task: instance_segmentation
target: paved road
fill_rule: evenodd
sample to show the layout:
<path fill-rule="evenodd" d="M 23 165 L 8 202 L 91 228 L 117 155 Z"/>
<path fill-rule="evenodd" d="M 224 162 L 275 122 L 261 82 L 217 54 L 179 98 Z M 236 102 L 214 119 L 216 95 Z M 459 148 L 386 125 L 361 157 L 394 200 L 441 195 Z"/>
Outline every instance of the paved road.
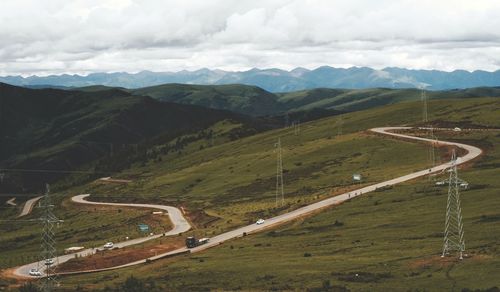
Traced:
<path fill-rule="evenodd" d="M 140 208 L 157 209 L 162 210 L 167 212 L 173 225 L 174 225 L 173 229 L 164 234 L 167 236 L 174 235 L 185 232 L 191 229 L 191 226 L 184 217 L 182 213 L 178 208 L 170 206 L 159 205 L 153 204 L 139 204 L 117 203 L 110 203 L 94 202 L 88 201 L 85 199 L 91 195 L 89 194 L 83 194 L 72 197 L 72 201 L 78 203 L 96 205 L 119 206 Z M 153 237 L 159 237 L 163 235 L 160 234 Z M 146 239 L 150 240 L 151 236 Z"/>
<path fill-rule="evenodd" d="M 450 167 L 451 163 L 448 162 L 432 168 L 426 169 L 386 181 L 365 187 L 326 199 L 281 215 L 272 218 L 266 219 L 264 224 L 260 225 L 255 224 L 243 227 L 237 229 L 211 238 L 208 244 L 191 249 L 191 252 L 196 252 L 219 244 L 229 239 L 243 236 L 243 233 L 251 233 L 266 229 L 272 226 L 296 219 L 315 211 L 337 204 L 366 193 L 374 191 L 379 188 L 395 185 L 404 182 L 423 176 L 434 173 L 440 172 Z M 457 164 L 461 164 L 471 160 L 479 156 L 483 151 L 476 147 L 459 143 L 440 141 L 439 144 L 444 145 L 453 145 L 465 149 L 468 153 L 457 160 Z M 371 131 L 382 134 L 394 136 L 407 139 L 419 140 L 429 142 L 434 142 L 434 140 L 389 132 L 389 131 L 411 129 L 410 127 L 385 127 L 371 129 Z"/>
<path fill-rule="evenodd" d="M 136 261 L 125 265 L 99 270 L 87 271 L 92 272 L 121 268 L 144 263 L 148 260 L 153 260 L 177 254 L 188 252 L 195 253 L 220 244 L 228 240 L 244 236 L 244 234 L 249 234 L 261 231 L 286 222 L 302 217 L 306 215 L 343 202 L 366 193 L 371 192 L 383 187 L 394 185 L 427 175 L 443 171 L 451 166 L 450 162 L 426 169 L 386 181 L 355 190 L 311 204 L 281 215 L 266 219 L 264 223 L 260 225 L 254 224 L 242 227 L 236 229 L 210 238 L 210 243 L 190 249 L 182 248 L 162 254 L 143 260 Z M 469 161 L 479 156 L 483 151 L 476 147 L 464 144 L 444 141 L 437 142 L 442 145 L 446 145 L 455 146 L 466 150 L 467 154 L 457 159 L 457 164 L 461 164 Z M 401 134 L 393 133 L 389 131 L 411 129 L 410 127 L 385 127 L 370 129 L 376 133 L 402 138 L 430 142 L 435 142 L 434 140 Z M 170 207 L 155 205 L 137 204 L 97 203 L 100 204 L 122 206 L 134 206 L 151 208 L 152 205 L 159 209 Z M 15 270 L 17 275 L 26 275 L 30 265 L 26 265 Z M 87 203 L 91 203 L 84 200 L 87 195 L 81 195 L 72 198 L 75 201 Z M 68 259 L 59 256 L 59 263 L 61 263 L 61 258 L 67 260 L 75 255 L 70 255 Z M 182 213 L 177 209 L 180 214 L 182 217 Z M 36 262 L 30 266 L 36 265 Z"/>
<path fill-rule="evenodd" d="M 16 206 L 18 205 L 14 202 L 16 198 L 14 197 L 10 199 L 5 203 L 12 206 Z"/>
<path fill-rule="evenodd" d="M 34 206 L 43 196 L 39 196 L 26 201 L 20 214 L 18 217 L 22 217 L 27 215 L 30 214 Z"/>
<path fill-rule="evenodd" d="M 149 204 L 136 204 L 114 203 L 105 203 L 88 201 L 85 199 L 91 195 L 89 194 L 83 194 L 72 197 L 72 201 L 77 203 L 97 205 L 122 206 L 155 209 L 159 209 L 167 212 L 174 227 L 168 232 L 151 236 L 139 238 L 117 243 L 114 243 L 114 247 L 122 248 L 128 246 L 139 244 L 163 236 L 168 236 L 177 235 L 191 229 L 190 225 L 184 217 L 179 209 L 169 206 Z M 29 276 L 30 269 L 35 268 L 43 272 L 44 268 L 43 262 L 35 262 L 19 267 L 14 270 L 14 274 L 17 276 Z M 75 255 L 82 256 L 87 256 L 95 253 L 95 249 L 90 248 L 76 253 L 60 256 L 55 259 L 55 264 L 61 264 L 75 257 Z M 100 246 L 99 249 L 103 249 L 103 246 Z"/>

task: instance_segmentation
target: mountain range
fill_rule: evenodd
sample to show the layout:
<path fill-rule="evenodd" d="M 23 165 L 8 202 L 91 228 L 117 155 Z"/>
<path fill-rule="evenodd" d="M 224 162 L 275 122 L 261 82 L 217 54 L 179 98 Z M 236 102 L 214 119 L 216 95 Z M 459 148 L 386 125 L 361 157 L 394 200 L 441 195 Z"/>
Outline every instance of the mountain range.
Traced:
<path fill-rule="evenodd" d="M 94 73 L 87 75 L 71 75 L 67 74 L 44 76 L 8 76 L 0 77 L 0 81 L 13 85 L 29 87 L 80 87 L 96 85 L 102 85 L 114 87 L 122 87 L 131 89 L 152 86 L 169 83 L 175 83 L 209 85 L 236 84 L 241 84 L 257 86 L 271 92 L 286 92 L 316 88 L 329 88 L 362 89 L 378 87 L 389 88 L 412 88 L 425 87 L 430 90 L 460 89 L 483 86 L 500 86 L 500 70 L 490 72 L 478 70 L 471 72 L 463 70 L 457 70 L 450 72 L 434 70 L 418 70 L 390 67 L 379 70 L 366 67 L 336 68 L 325 66 L 311 70 L 299 67 L 289 71 L 274 68 L 268 69 L 259 69 L 255 68 L 247 71 L 230 71 L 203 69 L 194 71 L 162 72 L 143 71 L 136 73 L 117 72 L 113 73 Z"/>

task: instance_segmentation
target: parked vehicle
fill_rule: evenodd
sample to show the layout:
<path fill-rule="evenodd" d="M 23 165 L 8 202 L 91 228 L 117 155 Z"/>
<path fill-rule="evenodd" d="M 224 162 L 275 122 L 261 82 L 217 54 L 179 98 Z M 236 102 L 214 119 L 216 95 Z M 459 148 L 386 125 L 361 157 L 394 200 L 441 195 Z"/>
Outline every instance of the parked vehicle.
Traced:
<path fill-rule="evenodd" d="M 54 264 L 54 260 L 49 258 L 50 259 L 46 259 L 45 261 L 45 265 L 49 266 Z"/>
<path fill-rule="evenodd" d="M 41 272 L 38 269 L 34 268 L 32 269 L 30 269 L 29 274 L 31 276 L 38 277 L 42 276 Z"/>
<path fill-rule="evenodd" d="M 103 246 L 105 249 L 109 249 L 113 248 L 114 245 L 113 242 L 108 242 Z"/>
<path fill-rule="evenodd" d="M 80 246 L 74 246 L 76 247 L 71 247 L 64 249 L 64 253 L 67 254 L 69 254 L 81 251 L 85 248 Z"/>
<path fill-rule="evenodd" d="M 193 236 L 191 236 L 186 238 L 186 247 L 189 248 L 193 248 L 197 246 L 205 244 L 209 242 L 209 238 L 205 238 L 197 239 Z"/>

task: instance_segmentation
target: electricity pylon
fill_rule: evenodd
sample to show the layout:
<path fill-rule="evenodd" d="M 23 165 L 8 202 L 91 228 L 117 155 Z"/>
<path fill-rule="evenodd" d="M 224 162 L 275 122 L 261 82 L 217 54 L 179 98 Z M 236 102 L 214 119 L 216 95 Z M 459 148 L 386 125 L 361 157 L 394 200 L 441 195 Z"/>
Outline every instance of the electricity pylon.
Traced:
<path fill-rule="evenodd" d="M 437 145 L 437 139 L 434 134 L 433 127 L 433 125 L 428 122 L 428 108 L 426 92 L 424 87 L 421 87 L 421 99 L 423 103 L 423 108 L 422 119 L 424 126 L 428 127 L 428 134 L 427 138 L 431 139 L 432 141 L 430 146 L 428 150 L 428 159 L 431 165 L 431 168 L 435 166 L 436 165 L 435 148 Z"/>
<path fill-rule="evenodd" d="M 429 149 L 429 155 L 428 153 L 430 163 L 432 168 L 436 165 L 435 148 L 437 145 L 437 138 L 435 137 L 432 125 L 430 125 L 429 132 L 429 139 L 431 139 L 432 140 L 431 145 Z"/>
<path fill-rule="evenodd" d="M 284 192 L 283 171 L 282 154 L 281 141 L 278 137 L 278 141 L 275 145 L 277 154 L 277 162 L 276 183 L 276 206 L 277 208 L 281 202 L 281 206 L 285 205 L 284 204 Z"/>
<path fill-rule="evenodd" d="M 294 123 L 294 135 L 298 136 L 300 133 L 300 120 L 296 121 Z"/>
<path fill-rule="evenodd" d="M 459 181 L 457 173 L 457 168 L 456 164 L 457 160 L 455 152 L 453 149 L 450 172 L 448 193 L 446 213 L 445 226 L 444 238 L 442 256 L 448 255 L 452 251 L 457 251 L 459 254 L 459 259 L 463 259 L 463 254 L 465 251 L 465 245 L 461 211 Z"/>
<path fill-rule="evenodd" d="M 40 220 L 43 225 L 40 253 L 38 265 L 39 265 L 38 270 L 42 271 L 45 275 L 41 280 L 40 287 L 42 291 L 53 291 L 54 287 L 58 285 L 55 272 L 55 267 L 57 264 L 57 256 L 55 236 L 55 228 L 61 221 L 53 213 L 54 206 L 51 201 L 50 194 L 50 188 L 48 184 L 46 184 L 46 192 L 39 206 L 43 209 L 43 213 L 39 220 Z M 41 264 L 44 268 L 39 268 Z"/>

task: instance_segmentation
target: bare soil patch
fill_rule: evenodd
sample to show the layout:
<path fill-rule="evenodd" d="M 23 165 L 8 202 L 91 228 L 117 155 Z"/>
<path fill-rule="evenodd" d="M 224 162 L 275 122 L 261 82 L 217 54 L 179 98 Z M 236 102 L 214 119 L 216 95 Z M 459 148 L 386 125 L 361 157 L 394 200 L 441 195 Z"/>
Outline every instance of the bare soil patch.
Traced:
<path fill-rule="evenodd" d="M 145 247 L 135 248 L 134 247 L 119 249 L 115 249 L 106 251 L 102 251 L 90 256 L 82 258 L 76 258 L 62 264 L 57 267 L 57 272 L 68 272 L 83 271 L 113 267 L 144 259 L 185 246 L 183 240 L 176 238 L 164 243 Z"/>

